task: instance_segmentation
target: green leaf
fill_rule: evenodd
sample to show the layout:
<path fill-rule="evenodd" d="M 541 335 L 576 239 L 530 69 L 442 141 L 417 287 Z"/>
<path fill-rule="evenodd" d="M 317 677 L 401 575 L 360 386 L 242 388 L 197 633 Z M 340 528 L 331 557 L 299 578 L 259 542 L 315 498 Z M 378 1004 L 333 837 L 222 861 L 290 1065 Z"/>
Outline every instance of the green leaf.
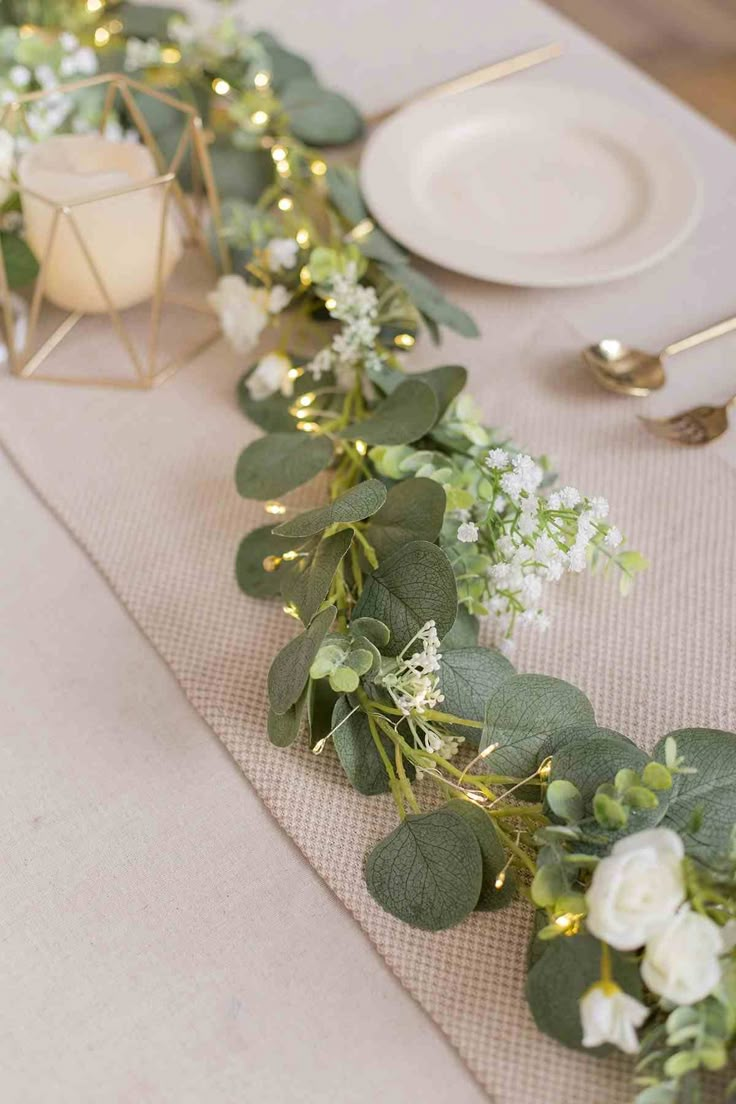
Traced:
<path fill-rule="evenodd" d="M 175 16 L 184 16 L 183 10 L 168 6 L 133 3 L 125 1 L 115 8 L 115 17 L 122 21 L 123 28 L 121 33 L 125 36 L 145 39 L 154 38 L 165 41 L 168 39 L 168 28 L 170 20 Z"/>
<path fill-rule="evenodd" d="M 255 203 L 273 180 L 273 163 L 268 152 L 263 150 L 251 151 L 237 149 L 228 141 L 221 139 L 215 141 L 209 148 L 210 159 L 218 190 L 221 197 L 240 199 Z"/>
<path fill-rule="evenodd" d="M 399 654 L 402 650 L 428 621 L 434 620 L 440 639 L 451 629 L 457 610 L 457 595 L 454 575 L 447 557 L 437 546 L 423 541 L 413 541 L 403 546 L 379 564 L 378 569 L 366 577 L 363 590 L 354 611 L 356 617 L 373 617 L 387 625 L 392 636 L 385 648 L 385 654 L 394 656 Z"/>
<path fill-rule="evenodd" d="M 549 942 L 530 970 L 527 978 L 526 995 L 536 1025 L 542 1031 L 567 1047 L 578 1048 L 582 1047 L 582 1027 L 580 1018 L 579 1001 L 586 991 L 601 978 L 601 944 L 586 932 L 573 936 L 561 936 Z M 642 989 L 636 962 L 611 948 L 611 961 L 613 978 L 625 992 L 637 999 L 641 999 Z M 595 1048 L 591 1053 L 598 1054 L 609 1052 L 609 1048 Z"/>
<path fill-rule="evenodd" d="M 481 751 L 493 744 L 499 745 L 490 755 L 486 765 L 492 772 L 523 778 L 534 773 L 538 765 L 538 753 L 547 738 L 556 731 L 594 722 L 593 706 L 581 691 L 565 681 L 541 675 L 525 674 L 512 676 L 504 681 L 491 697 L 486 711 L 485 724 L 480 744 Z"/>
<path fill-rule="evenodd" d="M 268 56 L 272 85 L 277 92 L 281 91 L 289 82 L 313 76 L 313 70 L 311 64 L 304 58 L 284 48 L 273 35 L 267 32 L 257 32 L 253 36 L 264 48 Z"/>
<path fill-rule="evenodd" d="M 307 712 L 310 748 L 314 748 L 319 742 L 327 737 L 332 727 L 332 714 L 337 700 L 337 696 L 330 687 L 327 679 L 310 680 L 308 687 Z"/>
<path fill-rule="evenodd" d="M 268 694 L 273 712 L 280 715 L 284 714 L 297 702 L 307 683 L 310 667 L 316 656 L 323 639 L 333 623 L 336 613 L 335 606 L 329 606 L 315 617 L 310 626 L 287 644 L 275 657 L 268 674 Z"/>
<path fill-rule="evenodd" d="M 736 818 L 736 735 L 727 731 L 701 728 L 688 728 L 669 733 L 676 741 L 678 755 L 682 756 L 686 767 L 694 769 L 697 773 L 677 775 L 663 823 L 681 833 L 687 851 L 704 862 L 712 861 L 714 857 L 727 855 L 731 849 L 731 838 Z M 665 737 L 657 744 L 653 756 L 658 762 L 665 762 Z"/>
<path fill-rule="evenodd" d="M 556 752 L 569 743 L 581 744 L 591 739 L 598 738 L 608 738 L 616 740 L 624 744 L 629 744 L 633 743 L 628 737 L 614 730 L 600 727 L 594 724 L 588 724 L 565 728 L 551 734 L 540 747 L 537 759 L 538 766 L 549 756 L 553 756 Z"/>
<path fill-rule="evenodd" d="M 283 105 L 289 116 L 291 130 L 300 141 L 315 147 L 344 144 L 359 138 L 363 128 L 362 118 L 353 105 L 343 95 L 324 88 L 312 77 L 306 77 L 290 81 L 281 95 Z"/>
<path fill-rule="evenodd" d="M 598 787 L 606 783 L 612 783 L 618 771 L 625 768 L 641 773 L 649 760 L 647 754 L 633 744 L 606 737 L 596 736 L 583 742 L 571 742 L 559 749 L 552 757 L 552 766 L 549 778 L 550 782 L 563 778 L 576 786 L 586 806 L 590 806 Z"/>
<path fill-rule="evenodd" d="M 477 836 L 465 818 L 445 807 L 424 814 L 408 816 L 389 836 L 377 844 L 367 858 L 366 881 L 370 893 L 383 908 L 399 919 L 413 926 L 432 931 L 444 930 L 459 923 L 470 914 L 478 903 L 483 881 L 483 859 Z"/>
<path fill-rule="evenodd" d="M 403 381 L 395 390 L 379 403 L 372 414 L 364 420 L 348 426 L 339 432 L 338 436 L 350 440 L 362 440 L 371 445 L 391 445 L 404 444 L 415 441 L 425 435 L 436 422 L 438 415 L 437 399 L 431 387 L 420 381 L 409 378 Z"/>
<path fill-rule="evenodd" d="M 466 337 L 476 337 L 480 334 L 476 324 L 469 314 L 447 300 L 434 283 L 407 264 L 390 264 L 381 266 L 387 276 L 406 290 L 409 296 L 419 310 L 439 325 L 445 326 Z"/>
<path fill-rule="evenodd" d="M 533 902 L 539 907 L 546 908 L 552 907 L 558 899 L 569 890 L 569 884 L 565 868 L 561 862 L 551 862 L 539 867 L 533 879 L 531 887 L 531 894 Z"/>
<path fill-rule="evenodd" d="M 438 407 L 438 416 L 442 417 L 450 404 L 464 388 L 467 382 L 467 370 L 459 365 L 443 365 L 427 371 L 412 374 L 410 378 L 420 380 L 431 387 L 437 399 Z"/>
<path fill-rule="evenodd" d="M 479 619 L 471 614 L 462 604 L 458 608 L 456 620 L 450 632 L 442 640 L 442 655 L 453 649 L 476 647 L 479 633 Z"/>
<path fill-rule="evenodd" d="M 269 525 L 254 530 L 245 536 L 238 547 L 235 567 L 236 577 L 239 587 L 250 596 L 259 598 L 274 597 L 280 594 L 282 577 L 279 570 L 268 572 L 263 568 L 263 561 L 270 556 L 279 556 L 293 547 L 293 541 L 273 535 L 271 526 Z"/>
<path fill-rule="evenodd" d="M 294 605 L 302 621 L 306 626 L 310 623 L 329 593 L 333 578 L 340 562 L 347 552 L 353 539 L 353 530 L 345 529 L 322 539 L 313 554 L 307 559 L 298 559 L 283 569 L 281 593 L 286 601 Z"/>
<path fill-rule="evenodd" d="M 344 219 L 354 227 L 368 217 L 368 211 L 362 196 L 355 171 L 346 166 L 337 165 L 328 167 L 326 179 L 330 197 Z"/>
<path fill-rule="evenodd" d="M 445 699 L 441 707 L 443 712 L 475 721 L 484 721 L 488 701 L 501 683 L 514 674 L 514 667 L 500 652 L 483 647 L 475 647 L 452 649 L 448 652 L 443 643 L 439 677 L 440 688 Z M 451 729 L 475 745 L 479 744 L 481 729 L 471 726 L 451 725 Z"/>
<path fill-rule="evenodd" d="M 502 886 L 496 888 L 496 880 L 506 865 L 506 854 L 489 814 L 465 799 L 454 799 L 447 803 L 446 807 L 466 819 L 475 834 L 481 849 L 483 872 L 481 893 L 475 911 L 496 911 L 508 905 L 515 895 L 516 889 L 513 876 L 508 870 L 504 873 Z"/>
<path fill-rule="evenodd" d="M 550 783 L 546 792 L 545 799 L 551 811 L 562 820 L 573 822 L 580 820 L 584 812 L 584 804 L 582 795 L 576 786 L 566 779 L 557 779 Z"/>
<path fill-rule="evenodd" d="M 379 620 L 369 617 L 352 617 L 350 624 L 350 631 L 353 638 L 362 637 L 366 639 L 380 651 L 388 644 L 390 637 L 390 632 L 387 626 Z"/>
<path fill-rule="evenodd" d="M 267 725 L 267 730 L 271 743 L 281 748 L 289 746 L 295 741 L 299 733 L 302 717 L 308 694 L 308 687 L 305 687 L 297 701 L 283 714 L 276 714 L 273 709 L 269 710 Z"/>
<path fill-rule="evenodd" d="M 0 234 L 0 246 L 5 266 L 8 285 L 12 289 L 25 286 L 35 280 L 39 270 L 38 262 L 27 243 L 16 234 L 3 231 Z"/>
<path fill-rule="evenodd" d="M 307 482 L 328 466 L 333 457 L 333 446 L 328 438 L 306 434 L 274 433 L 258 439 L 247 446 L 238 459 L 235 478 L 238 491 L 243 497 L 261 500 L 273 499 Z"/>
<path fill-rule="evenodd" d="M 298 432 L 298 421 L 289 411 L 298 397 L 313 390 L 315 385 L 311 373 L 306 372 L 293 382 L 293 395 L 285 396 L 278 392 L 263 399 L 253 400 L 247 387 L 247 381 L 259 365 L 256 361 L 238 381 L 237 392 L 238 402 L 240 407 L 249 419 L 267 433 L 282 432 Z M 320 386 L 329 387 L 334 386 L 334 375 L 329 371 L 321 377 Z M 295 367 L 301 367 L 304 362 L 303 358 L 289 357 Z"/>
<path fill-rule="evenodd" d="M 387 773 L 370 731 L 367 716 L 360 710 L 351 714 L 352 708 L 345 696 L 338 698 L 332 717 L 333 740 L 339 760 L 350 782 L 359 793 L 370 796 L 389 792 L 389 782 Z M 389 757 L 393 762 L 394 749 L 390 739 L 381 733 L 379 737 Z"/>
<path fill-rule="evenodd" d="M 444 489 L 435 481 L 423 478 L 414 478 L 397 483 L 389 490 L 385 503 L 373 516 L 365 531 L 366 538 L 374 548 L 380 561 L 409 541 L 418 539 L 434 542 L 438 536 L 443 524 L 446 500 Z"/>
<path fill-rule="evenodd" d="M 358 484 L 327 505 L 303 513 L 281 524 L 274 529 L 275 535 L 302 538 L 317 534 L 334 524 L 348 524 L 362 520 L 376 513 L 386 501 L 387 493 L 384 484 L 375 479 L 369 479 Z"/>

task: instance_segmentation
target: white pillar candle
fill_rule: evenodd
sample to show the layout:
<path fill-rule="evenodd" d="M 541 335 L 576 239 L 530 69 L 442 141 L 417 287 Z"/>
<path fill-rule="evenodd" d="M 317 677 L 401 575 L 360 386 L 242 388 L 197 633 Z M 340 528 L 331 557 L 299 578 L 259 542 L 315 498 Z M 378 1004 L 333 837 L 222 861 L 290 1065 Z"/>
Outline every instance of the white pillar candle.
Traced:
<path fill-rule="evenodd" d="M 47 298 L 62 309 L 84 313 L 100 313 L 109 309 L 90 266 L 67 218 L 60 216 L 53 242 L 50 243 L 55 206 L 87 201 L 72 208 L 72 215 L 114 307 L 121 311 L 151 298 L 155 288 L 163 212 L 164 185 L 149 187 L 108 198 L 94 198 L 158 176 L 153 157 L 145 146 L 135 143 L 110 141 L 98 135 L 56 135 L 32 147 L 19 159 L 18 176 L 21 185 L 25 232 L 28 243 L 41 263 L 50 244 L 44 287 Z M 183 242 L 170 197 L 161 275 L 165 281 L 182 255 Z M 29 189 L 51 202 L 43 202 L 22 189 Z"/>

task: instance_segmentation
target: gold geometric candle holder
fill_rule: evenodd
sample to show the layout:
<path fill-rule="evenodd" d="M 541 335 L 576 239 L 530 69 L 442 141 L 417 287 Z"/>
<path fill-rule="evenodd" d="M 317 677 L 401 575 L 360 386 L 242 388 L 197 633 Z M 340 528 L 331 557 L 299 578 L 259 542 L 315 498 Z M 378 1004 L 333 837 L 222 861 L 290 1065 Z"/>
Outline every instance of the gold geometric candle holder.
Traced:
<path fill-rule="evenodd" d="M 6 105 L 0 116 L 0 126 L 16 137 L 22 134 L 34 141 L 27 108 L 51 96 L 68 95 L 98 86 L 104 91 L 100 134 L 119 104 L 152 157 L 158 175 L 123 187 L 60 202 L 21 182 L 1 178 L 20 194 L 21 203 L 41 205 L 49 232 L 27 306 L 28 314 L 24 336 L 17 324 L 3 254 L 0 247 L 0 298 L 5 342 L 11 371 L 20 378 L 129 388 L 150 388 L 161 383 L 220 336 L 219 325 L 205 298 L 220 272 L 228 271 L 229 257 L 221 236 L 220 206 L 202 121 L 193 107 L 122 74 L 104 74 L 72 82 L 50 90 L 27 93 Z M 161 197 L 156 248 L 152 250 L 151 295 L 145 302 L 124 309 L 117 303 L 83 230 L 87 206 L 144 191 Z M 91 314 L 79 309 L 61 309 L 49 301 L 45 288 L 52 260 L 58 265 L 58 249 L 71 241 L 88 269 L 87 276 L 100 304 Z M 171 158 L 165 158 L 137 98 L 156 100 L 181 117 L 181 135 Z M 170 275 L 165 270 L 164 259 L 170 255 L 170 238 L 175 232 L 183 246 L 182 257 Z M 219 268 L 213 257 L 202 222 L 206 211 L 212 221 L 219 253 Z M 177 176 L 187 164 L 192 188 L 186 195 Z M 111 353 L 109 334 L 116 336 L 116 354 Z"/>

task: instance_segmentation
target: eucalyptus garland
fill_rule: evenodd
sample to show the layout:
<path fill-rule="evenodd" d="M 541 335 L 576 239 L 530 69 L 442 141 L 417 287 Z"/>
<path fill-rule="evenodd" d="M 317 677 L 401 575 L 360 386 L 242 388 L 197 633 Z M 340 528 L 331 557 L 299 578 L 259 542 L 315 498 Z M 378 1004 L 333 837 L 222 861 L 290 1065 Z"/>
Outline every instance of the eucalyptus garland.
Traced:
<path fill-rule="evenodd" d="M 557 484 L 546 457 L 532 455 L 483 422 L 459 364 L 406 373 L 404 359 L 423 327 L 436 342 L 443 326 L 474 337 L 476 324 L 411 265 L 409 256 L 371 220 L 351 169 L 329 163 L 317 147 L 352 142 L 362 131 L 361 117 L 344 98 L 323 88 L 308 63 L 266 35 L 250 35 L 228 14 L 217 26 L 196 26 L 169 10 L 110 4 L 26 5 L 3 2 L 9 25 L 0 32 L 0 97 L 61 80 L 85 67 L 122 67 L 196 102 L 207 121 L 234 268 L 210 297 L 229 339 L 244 356 L 268 332 L 274 339 L 239 382 L 242 411 L 266 434 L 244 448 L 235 470 L 239 493 L 261 502 L 272 521 L 245 536 L 237 552 L 236 577 L 246 595 L 280 601 L 298 630 L 273 660 L 268 677 L 268 735 L 275 746 L 287 748 L 305 731 L 311 753 L 335 756 L 358 795 L 392 799 L 398 826 L 366 854 L 365 877 L 370 894 L 393 916 L 422 930 L 439 931 L 522 898 L 536 910 L 526 989 L 531 1012 L 539 1028 L 566 1046 L 606 1053 L 611 1044 L 636 1056 L 637 1104 L 698 1101 L 701 1073 L 726 1068 L 736 1036 L 736 736 L 697 727 L 667 734 L 648 756 L 625 734 L 598 725 L 593 705 L 579 688 L 545 675 L 516 672 L 509 658 L 517 632 L 549 628 L 542 596 L 561 577 L 588 569 L 616 573 L 624 593 L 646 561 L 625 545 L 603 499 Z M 38 124 L 53 130 L 91 128 L 100 105 L 87 95 Z M 299 512 L 282 498 L 310 483 L 315 506 Z M 163 111 L 148 119 L 164 149 L 176 139 Z M 17 199 L 7 195 L 4 232 L 22 237 Z M 40 21 L 43 8 L 58 33 L 19 24 Z M 498 648 L 479 642 L 480 618 Z"/>

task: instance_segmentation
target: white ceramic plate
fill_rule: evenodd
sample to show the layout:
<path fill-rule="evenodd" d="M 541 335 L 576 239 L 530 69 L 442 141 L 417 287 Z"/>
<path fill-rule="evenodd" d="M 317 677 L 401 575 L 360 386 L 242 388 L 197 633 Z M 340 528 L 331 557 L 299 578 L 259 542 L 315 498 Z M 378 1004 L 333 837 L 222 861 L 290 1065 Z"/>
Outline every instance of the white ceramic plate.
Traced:
<path fill-rule="evenodd" d="M 458 95 L 419 103 L 393 116 L 369 138 L 361 163 L 361 183 L 368 204 L 379 225 L 417 255 L 464 274 L 507 284 L 537 287 L 581 286 L 624 277 L 655 264 L 682 242 L 697 222 L 702 204 L 700 179 L 683 149 L 656 120 L 591 90 L 548 83 L 522 83 L 511 80 Z"/>

